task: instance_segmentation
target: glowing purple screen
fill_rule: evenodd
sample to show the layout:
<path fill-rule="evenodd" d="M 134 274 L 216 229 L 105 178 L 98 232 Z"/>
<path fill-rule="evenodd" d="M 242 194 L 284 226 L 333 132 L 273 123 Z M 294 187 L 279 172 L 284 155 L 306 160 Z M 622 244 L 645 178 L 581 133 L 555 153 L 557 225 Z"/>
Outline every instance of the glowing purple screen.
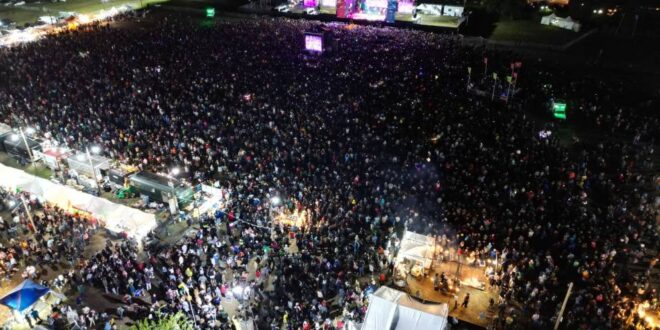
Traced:
<path fill-rule="evenodd" d="M 307 50 L 321 52 L 323 51 L 323 45 L 322 36 L 318 35 L 311 35 L 307 34 L 306 36 L 305 34 L 305 49 Z"/>

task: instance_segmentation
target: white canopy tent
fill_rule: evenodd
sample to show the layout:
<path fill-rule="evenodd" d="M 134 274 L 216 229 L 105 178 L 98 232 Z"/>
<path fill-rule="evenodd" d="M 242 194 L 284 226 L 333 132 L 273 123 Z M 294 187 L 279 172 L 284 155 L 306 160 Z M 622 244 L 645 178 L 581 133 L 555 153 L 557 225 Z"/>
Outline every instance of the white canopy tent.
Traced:
<path fill-rule="evenodd" d="M 431 267 L 435 246 L 435 238 L 430 236 L 423 235 L 408 231 L 406 231 L 401 240 L 399 249 L 396 260 L 397 263 L 401 263 L 407 260 L 412 260 L 418 262 L 425 268 Z"/>
<path fill-rule="evenodd" d="M 578 22 L 573 20 L 570 16 L 565 18 L 559 17 L 553 13 L 547 16 L 543 16 L 541 20 L 541 24 L 546 25 L 550 25 L 565 29 L 574 31 L 578 33 L 582 25 Z"/>
<path fill-rule="evenodd" d="M 10 190 L 20 189 L 36 196 L 63 209 L 70 211 L 78 210 L 89 213 L 100 221 L 105 228 L 116 233 L 125 232 L 130 236 L 139 239 L 147 235 L 156 225 L 155 215 L 146 213 L 120 204 L 113 203 L 105 199 L 81 192 L 70 187 L 61 185 L 29 174 L 17 169 L 0 165 L 0 186 Z"/>
<path fill-rule="evenodd" d="M 384 286 L 373 293 L 369 300 L 369 306 L 361 330 L 381 330 L 385 329 L 390 330 L 442 330 L 447 328 L 448 307 L 447 304 L 423 304 L 414 300 L 406 293 Z"/>

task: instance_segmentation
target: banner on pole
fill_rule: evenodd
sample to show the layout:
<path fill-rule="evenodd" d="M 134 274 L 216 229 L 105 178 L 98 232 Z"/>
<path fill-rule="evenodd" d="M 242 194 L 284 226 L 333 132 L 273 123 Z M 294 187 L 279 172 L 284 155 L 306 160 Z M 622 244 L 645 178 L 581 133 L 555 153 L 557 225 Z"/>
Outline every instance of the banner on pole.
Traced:
<path fill-rule="evenodd" d="M 471 74 L 471 72 L 472 68 L 470 67 L 466 68 L 468 69 L 468 73 Z"/>
<path fill-rule="evenodd" d="M 497 73 L 493 73 L 493 79 L 496 80 L 498 79 Z"/>

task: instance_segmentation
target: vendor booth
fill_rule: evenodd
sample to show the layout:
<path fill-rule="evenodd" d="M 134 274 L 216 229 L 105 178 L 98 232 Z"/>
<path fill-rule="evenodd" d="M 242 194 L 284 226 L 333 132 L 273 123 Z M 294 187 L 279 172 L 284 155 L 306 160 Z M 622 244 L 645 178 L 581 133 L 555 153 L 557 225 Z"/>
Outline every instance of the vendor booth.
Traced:
<path fill-rule="evenodd" d="M 24 328 L 28 326 L 25 315 L 35 313 L 39 315 L 44 320 L 52 310 L 52 306 L 56 305 L 66 298 L 64 296 L 51 290 L 28 279 L 24 281 L 0 299 L 0 304 L 7 306 L 12 312 L 13 316 L 11 320 L 5 323 L 5 326 L 11 328 Z"/>
<path fill-rule="evenodd" d="M 123 188 L 127 186 L 129 182 L 129 176 L 137 171 L 137 169 L 132 167 L 126 166 L 122 166 L 118 168 L 111 168 L 108 172 L 108 181 L 117 188 Z"/>
<path fill-rule="evenodd" d="M 442 330 L 447 328 L 448 308 L 447 304 L 424 304 L 417 301 L 404 292 L 383 286 L 371 295 L 369 299 L 369 303 L 364 322 L 360 329 L 365 330 Z"/>
<path fill-rule="evenodd" d="M 38 160 L 38 154 L 42 149 L 40 142 L 25 136 L 25 140 L 18 134 L 14 133 L 10 133 L 4 138 L 3 143 L 5 152 L 7 153 L 17 160 L 22 162 L 29 163 Z"/>
<path fill-rule="evenodd" d="M 543 16 L 541 20 L 541 24 L 546 25 L 555 26 L 561 28 L 578 32 L 580 31 L 581 25 L 579 22 L 573 20 L 570 16 L 565 18 L 559 17 L 553 13 L 547 16 Z"/>
<path fill-rule="evenodd" d="M 182 183 L 174 178 L 170 178 L 145 171 L 142 171 L 129 176 L 130 185 L 134 187 L 142 196 L 148 196 L 150 202 L 167 203 L 174 194 L 179 208 L 184 207 L 192 201 L 194 192 L 191 187 Z"/>
<path fill-rule="evenodd" d="M 2 152 L 6 152 L 4 141 L 7 138 L 12 134 L 12 130 L 11 127 L 5 124 L 0 123 L 0 151 Z"/>
<path fill-rule="evenodd" d="M 68 212 L 79 213 L 92 217 L 97 220 L 107 229 L 116 233 L 124 233 L 129 236 L 140 239 L 148 234 L 156 225 L 155 216 L 120 204 L 116 204 L 109 201 L 74 189 L 70 187 L 58 184 L 26 173 L 20 170 L 2 165 L 0 165 L 0 177 L 4 178 L 0 182 L 0 186 L 12 190 L 20 189 L 57 206 Z"/>
<path fill-rule="evenodd" d="M 74 171 L 79 174 L 95 179 L 94 178 L 98 179 L 106 175 L 109 168 L 109 159 L 101 156 L 95 155 L 89 155 L 83 152 L 71 156 L 66 159 L 69 169 Z M 92 171 L 92 165 L 94 169 Z"/>
<path fill-rule="evenodd" d="M 39 156 L 47 167 L 53 171 L 61 169 L 64 161 L 66 159 L 72 154 L 69 149 L 55 147 L 53 148 L 47 148 L 42 152 L 35 152 L 35 154 Z"/>

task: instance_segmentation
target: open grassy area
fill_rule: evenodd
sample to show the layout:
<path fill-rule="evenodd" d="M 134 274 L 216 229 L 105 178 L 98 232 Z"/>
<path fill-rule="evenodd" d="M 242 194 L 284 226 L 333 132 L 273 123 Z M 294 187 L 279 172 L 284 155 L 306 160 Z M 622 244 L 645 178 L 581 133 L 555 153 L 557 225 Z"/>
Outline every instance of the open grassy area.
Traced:
<path fill-rule="evenodd" d="M 50 179 L 52 172 L 49 168 L 45 167 L 42 163 L 39 162 L 25 166 L 22 166 L 18 161 L 5 153 L 0 153 L 0 163 L 1 163 L 7 166 L 23 170 L 28 173 L 45 179 Z"/>
<path fill-rule="evenodd" d="M 17 25 L 22 25 L 26 23 L 36 22 L 40 16 L 57 16 L 59 12 L 74 12 L 84 14 L 91 14 L 99 12 L 101 10 L 107 10 L 113 7 L 119 7 L 125 5 L 129 5 L 136 9 L 150 4 L 164 2 L 168 0 L 110 0 L 104 3 L 99 0 L 68 0 L 65 2 L 58 2 L 54 3 L 47 1 L 30 2 L 22 6 L 17 7 L 0 5 L 0 18 L 9 19 L 17 23 Z"/>
<path fill-rule="evenodd" d="M 495 24 L 495 28 L 490 38 L 493 40 L 502 41 L 525 42 L 554 45 L 562 45 L 579 37 L 584 32 L 574 32 L 556 27 L 543 25 L 536 21 L 524 20 L 517 20 L 515 21 L 500 21 Z"/>

